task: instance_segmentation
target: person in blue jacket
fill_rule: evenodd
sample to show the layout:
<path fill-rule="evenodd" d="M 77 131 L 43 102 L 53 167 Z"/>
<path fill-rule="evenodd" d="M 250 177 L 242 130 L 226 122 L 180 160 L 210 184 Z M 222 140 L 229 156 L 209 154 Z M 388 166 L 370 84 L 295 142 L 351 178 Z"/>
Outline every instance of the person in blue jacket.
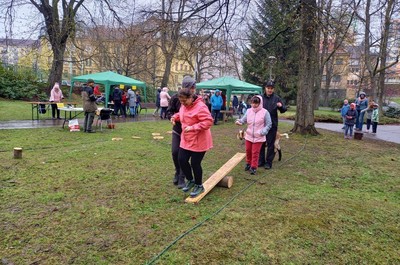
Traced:
<path fill-rule="evenodd" d="M 348 101 L 346 98 L 344 101 L 344 103 L 341 109 L 341 116 L 343 121 L 343 125 L 342 129 L 344 130 L 346 127 L 346 123 L 345 125 L 346 120 L 346 116 L 347 112 L 350 108 L 350 104 L 349 106 Z"/>
<path fill-rule="evenodd" d="M 223 104 L 223 100 L 222 99 L 220 90 L 216 89 L 215 93 L 211 98 L 211 107 L 212 113 L 214 120 L 214 125 L 217 125 L 218 118 Z"/>
<path fill-rule="evenodd" d="M 363 110 L 367 108 L 368 108 L 368 100 L 366 97 L 366 93 L 364 92 L 360 92 L 359 96 L 356 100 L 355 105 L 356 103 L 356 110 L 357 114 L 356 119 L 356 129 L 357 131 L 361 131 L 363 126 L 365 112 L 360 112 Z"/>

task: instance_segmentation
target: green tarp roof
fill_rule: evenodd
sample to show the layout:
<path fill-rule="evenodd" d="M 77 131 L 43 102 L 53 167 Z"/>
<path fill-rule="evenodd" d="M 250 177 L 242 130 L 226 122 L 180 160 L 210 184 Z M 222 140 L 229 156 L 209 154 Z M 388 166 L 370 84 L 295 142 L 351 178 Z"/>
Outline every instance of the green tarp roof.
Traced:
<path fill-rule="evenodd" d="M 227 106 L 230 106 L 230 99 L 232 94 L 246 94 L 244 93 L 253 94 L 262 94 L 262 87 L 245 82 L 231 77 L 223 77 L 214 79 L 207 81 L 201 82 L 196 84 L 196 89 L 215 89 L 226 90 L 226 94 Z"/>
<path fill-rule="evenodd" d="M 104 84 L 108 83 L 110 85 L 123 84 L 128 85 L 132 85 L 140 87 L 146 87 L 146 83 L 129 77 L 118 74 L 111 71 L 106 71 L 108 72 L 102 72 L 84 75 L 73 77 L 72 80 L 73 81 L 87 82 L 88 79 L 93 79 L 95 83 Z"/>
<path fill-rule="evenodd" d="M 214 79 L 202 82 L 196 84 L 196 88 L 205 89 L 225 89 L 233 94 L 237 91 L 249 91 L 249 93 L 253 92 L 262 93 L 262 87 L 245 82 L 231 77 L 223 77 L 215 79 Z"/>
<path fill-rule="evenodd" d="M 71 88 L 70 95 L 72 92 L 73 82 L 76 81 L 83 82 L 87 82 L 88 79 L 93 79 L 96 84 L 103 84 L 105 88 L 105 94 L 107 100 L 111 92 L 110 90 L 112 85 L 117 85 L 121 84 L 126 85 L 130 85 L 143 88 L 144 96 L 145 101 L 147 101 L 147 95 L 146 86 L 145 82 L 140 81 L 132 78 L 115 73 L 111 71 L 105 71 L 107 72 L 102 72 L 84 75 L 73 77 L 71 81 Z M 108 106 L 108 99 L 104 105 Z"/>

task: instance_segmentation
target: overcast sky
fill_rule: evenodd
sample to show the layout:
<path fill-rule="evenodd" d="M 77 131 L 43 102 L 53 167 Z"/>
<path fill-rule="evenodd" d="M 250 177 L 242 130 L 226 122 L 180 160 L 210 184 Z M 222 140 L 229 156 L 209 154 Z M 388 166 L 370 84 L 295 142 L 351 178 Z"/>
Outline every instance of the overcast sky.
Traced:
<path fill-rule="evenodd" d="M 14 25 L 12 29 L 12 35 L 11 37 L 9 26 L 5 24 L 5 11 L 0 9 L 0 38 L 4 38 L 8 35 L 8 38 L 21 39 L 35 39 L 39 36 L 40 28 L 37 28 L 38 24 L 38 21 L 42 21 L 43 19 L 42 15 L 38 13 L 37 9 L 30 4 L 16 8 L 15 16 Z M 135 2 L 136 6 L 140 6 L 144 4 L 148 5 L 152 4 L 156 2 L 156 0 L 138 0 L 134 1 L 128 0 L 131 9 L 133 7 L 132 3 Z M 114 0 L 119 3 L 123 2 L 120 0 Z M 91 11 L 96 12 L 94 7 Z M 90 3 L 89 1 L 85 1 L 86 4 Z M 81 12 L 84 10 L 82 8 Z"/>

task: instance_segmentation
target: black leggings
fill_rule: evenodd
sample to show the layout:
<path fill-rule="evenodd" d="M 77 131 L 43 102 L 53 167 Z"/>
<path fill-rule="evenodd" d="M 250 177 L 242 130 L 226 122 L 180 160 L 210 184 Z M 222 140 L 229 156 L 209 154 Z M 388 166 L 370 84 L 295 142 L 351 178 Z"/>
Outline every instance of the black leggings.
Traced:
<path fill-rule="evenodd" d="M 180 147 L 179 154 L 179 163 L 182 170 L 184 174 L 188 180 L 193 180 L 193 174 L 194 176 L 195 184 L 200 185 L 202 184 L 202 175 L 203 171 L 202 170 L 201 163 L 204 157 L 206 152 L 197 152 L 191 151 L 181 148 Z M 190 165 L 189 162 L 189 158 L 190 160 Z M 193 173 L 192 175 L 192 171 L 193 169 Z"/>

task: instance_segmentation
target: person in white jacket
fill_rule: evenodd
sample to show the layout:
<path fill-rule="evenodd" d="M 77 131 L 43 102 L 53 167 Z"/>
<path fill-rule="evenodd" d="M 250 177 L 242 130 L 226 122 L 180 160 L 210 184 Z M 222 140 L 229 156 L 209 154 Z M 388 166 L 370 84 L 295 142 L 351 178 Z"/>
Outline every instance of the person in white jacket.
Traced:
<path fill-rule="evenodd" d="M 160 118 L 162 119 L 166 119 L 166 114 L 170 98 L 171 98 L 169 94 L 168 93 L 168 88 L 166 87 L 164 87 L 160 93 L 160 105 L 161 109 Z"/>
<path fill-rule="evenodd" d="M 60 83 L 56 82 L 53 87 L 50 93 L 50 97 L 49 101 L 55 104 L 51 104 L 52 112 L 52 119 L 56 119 L 56 111 L 57 113 L 57 119 L 61 119 L 60 116 L 60 111 L 58 108 L 57 103 L 61 103 L 62 99 L 64 98 L 63 95 L 62 91 L 59 86 L 59 84 Z"/>

